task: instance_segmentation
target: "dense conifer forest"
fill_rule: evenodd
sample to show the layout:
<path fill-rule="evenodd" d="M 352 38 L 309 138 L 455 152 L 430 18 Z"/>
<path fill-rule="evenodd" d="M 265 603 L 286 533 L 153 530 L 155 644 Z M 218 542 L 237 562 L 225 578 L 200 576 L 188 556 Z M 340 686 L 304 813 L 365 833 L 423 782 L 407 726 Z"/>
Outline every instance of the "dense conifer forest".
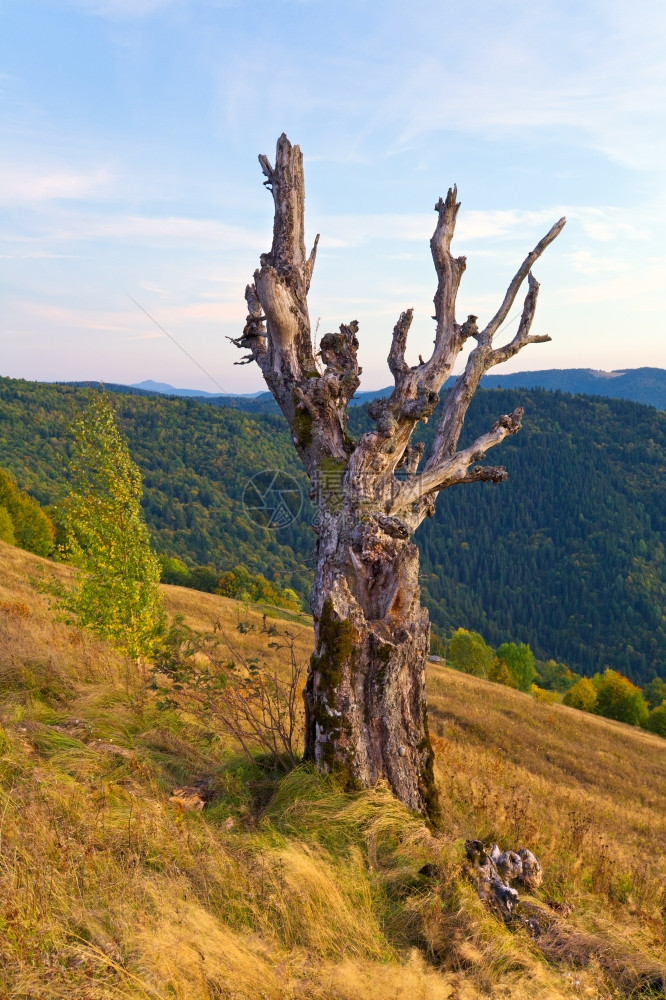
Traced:
<path fill-rule="evenodd" d="M 641 684 L 656 673 L 666 677 L 666 565 L 663 534 L 666 527 L 666 413 L 633 402 L 520 389 L 481 391 L 471 406 L 464 435 L 471 437 L 488 428 L 500 414 L 524 405 L 523 431 L 508 440 L 494 459 L 507 466 L 509 482 L 448 490 L 439 498 L 436 515 L 419 529 L 424 597 L 438 631 L 444 636 L 460 625 L 480 632 L 493 646 L 505 641 L 528 642 L 539 658 L 555 657 L 585 675 L 611 666 Z M 158 553 L 177 556 L 191 566 L 206 564 L 221 572 L 242 565 L 307 598 L 314 536 L 306 482 L 281 416 L 212 407 L 196 400 L 122 394 L 114 397 L 121 427 L 144 477 L 144 509 Z M 57 505 L 66 490 L 72 421 L 91 394 L 91 389 L 40 384 L 0 378 L 0 464 L 59 521 Z M 241 499 L 249 477 L 265 469 L 285 470 L 299 481 L 305 499 L 299 517 L 277 532 L 253 523 L 247 516 Z M 350 431 L 357 435 L 369 424 L 365 407 L 350 414 Z M 422 430 L 425 438 L 431 433 L 435 420 Z"/>

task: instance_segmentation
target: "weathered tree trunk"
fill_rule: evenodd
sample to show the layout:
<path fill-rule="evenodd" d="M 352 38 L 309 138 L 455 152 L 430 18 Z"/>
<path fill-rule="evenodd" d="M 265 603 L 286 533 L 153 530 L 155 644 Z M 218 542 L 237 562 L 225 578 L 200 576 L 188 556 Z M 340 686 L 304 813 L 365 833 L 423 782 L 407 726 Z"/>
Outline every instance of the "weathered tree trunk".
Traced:
<path fill-rule="evenodd" d="M 421 606 L 418 579 L 418 549 L 409 539 L 387 535 L 374 520 L 354 524 L 342 513 L 325 516 L 318 542 L 318 556 L 312 604 L 315 617 L 316 644 L 306 686 L 306 755 L 323 770 L 334 770 L 343 776 L 348 787 L 368 787 L 385 778 L 400 799 L 412 809 L 436 815 L 436 799 L 432 771 L 432 750 L 428 736 L 425 689 L 425 670 L 429 648 L 429 623 L 427 610 Z"/>
<path fill-rule="evenodd" d="M 511 282 L 499 311 L 481 331 L 472 315 L 461 325 L 455 321 L 456 294 L 467 262 L 449 253 L 458 209 L 455 187 L 434 207 L 439 217 L 431 245 L 438 281 L 435 303 L 436 330 L 432 357 L 410 367 L 404 358 L 413 311 L 402 313 L 394 329 L 388 361 L 396 386 L 390 397 L 373 402 L 368 410 L 376 428 L 354 442 L 346 432 L 348 403 L 359 385 L 357 322 L 341 325 L 338 333 L 325 333 L 315 354 L 306 302 L 318 244 L 307 257 L 304 239 L 304 185 L 301 152 L 283 136 L 278 140 L 275 168 L 264 155 L 258 158 L 275 202 L 273 245 L 245 292 L 249 313 L 243 334 L 233 343 L 250 351 L 241 363 L 257 362 L 290 427 L 294 443 L 312 483 L 319 513 L 315 576 L 311 601 L 315 622 L 315 647 L 304 695 L 306 707 L 306 756 L 324 771 L 338 773 L 348 788 L 369 787 L 383 778 L 407 807 L 437 820 L 438 808 L 426 711 L 425 670 L 429 648 L 429 616 L 420 603 L 417 547 L 409 540 L 424 517 L 432 515 L 438 491 L 458 483 L 500 482 L 507 476 L 503 468 L 474 465 L 485 457 L 485 451 L 520 429 L 522 410 L 503 416 L 467 449 L 455 451 L 467 409 L 483 373 L 529 344 L 551 339 L 529 335 L 539 290 L 529 268 L 564 227 L 562 218 L 530 253 Z M 463 373 L 445 399 L 433 445 L 422 472 L 417 472 L 424 446 L 409 445 L 416 424 L 429 418 L 439 401 L 439 392 L 468 337 L 477 340 Z M 496 349 L 492 344 L 526 278 L 529 286 L 518 331 L 509 343 Z"/>

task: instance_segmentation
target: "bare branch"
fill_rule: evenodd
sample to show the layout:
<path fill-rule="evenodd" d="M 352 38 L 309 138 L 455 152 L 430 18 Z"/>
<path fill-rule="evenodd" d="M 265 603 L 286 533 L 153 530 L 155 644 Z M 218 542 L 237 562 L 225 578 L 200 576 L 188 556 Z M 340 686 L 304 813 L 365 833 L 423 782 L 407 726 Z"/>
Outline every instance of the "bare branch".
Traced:
<path fill-rule="evenodd" d="M 503 466 L 496 467 L 476 466 L 468 470 L 467 474 L 461 482 L 465 483 L 480 482 L 490 482 L 496 484 L 505 481 L 508 477 L 506 470 Z"/>
<path fill-rule="evenodd" d="M 498 469 L 476 469 L 469 473 L 469 468 L 472 464 L 483 460 L 487 450 L 501 443 L 504 439 L 520 430 L 523 410 L 520 406 L 511 414 L 502 416 L 487 433 L 478 438 L 471 446 L 456 453 L 433 468 L 429 469 L 407 481 L 399 491 L 389 513 L 394 514 L 429 495 L 459 483 L 484 480 L 502 481 Z"/>
<path fill-rule="evenodd" d="M 438 278 L 438 285 L 434 300 L 437 325 L 434 351 L 431 363 L 436 366 L 446 363 L 456 337 L 455 307 L 457 294 L 461 279 L 466 267 L 466 257 L 454 258 L 450 250 L 460 203 L 456 201 L 458 188 L 454 185 L 448 192 L 445 201 L 440 198 L 435 208 L 438 213 L 438 222 L 430 244 L 434 263 Z"/>
<path fill-rule="evenodd" d="M 413 309 L 408 309 L 400 315 L 399 319 L 394 328 L 391 346 L 388 358 L 388 366 L 397 384 L 400 378 L 407 374 L 410 370 L 405 358 L 408 333 L 413 319 Z"/>
<path fill-rule="evenodd" d="M 271 189 L 273 182 L 273 177 L 274 171 L 272 166 L 266 155 L 262 154 L 259 154 L 258 159 L 263 172 L 267 179 L 263 184 Z"/>
<path fill-rule="evenodd" d="M 261 368 L 266 355 L 266 337 L 265 318 L 257 293 L 255 285 L 246 285 L 245 297 L 248 307 L 248 314 L 242 335 L 238 338 L 226 337 L 237 347 L 251 351 L 241 361 L 234 363 L 238 365 L 247 364 L 256 360 Z"/>
<path fill-rule="evenodd" d="M 522 315 L 516 335 L 510 343 L 502 348 L 498 348 L 492 351 L 488 368 L 512 358 L 523 346 L 529 343 L 538 343 L 549 342 L 551 339 L 549 335 L 529 336 L 529 332 L 531 328 L 535 313 L 539 289 L 539 284 L 530 272 L 528 276 L 528 292 L 525 299 Z"/>
<path fill-rule="evenodd" d="M 487 325 L 481 335 L 484 340 L 491 342 L 493 337 L 508 315 L 518 292 L 522 284 L 536 261 L 560 233 L 566 223 L 566 218 L 562 217 L 539 242 L 536 246 L 527 256 L 516 273 L 508 288 L 503 302 L 499 310 Z"/>
<path fill-rule="evenodd" d="M 468 328 L 469 335 L 476 338 L 478 345 L 470 354 L 464 371 L 445 398 L 437 431 L 425 471 L 431 471 L 449 456 L 454 454 L 468 408 L 482 377 L 490 368 L 511 358 L 527 344 L 548 342 L 551 338 L 547 335 L 529 336 L 536 309 L 539 285 L 528 267 L 529 262 L 535 260 L 556 237 L 562 229 L 566 221 L 563 217 L 549 232 L 526 259 L 514 278 L 500 310 L 491 322 L 479 333 L 476 327 L 476 317 L 470 316 L 462 329 Z M 509 344 L 496 349 L 492 349 L 492 339 L 502 320 L 508 311 L 525 276 L 528 280 L 528 289 L 517 333 Z"/>
<path fill-rule="evenodd" d="M 320 237 L 318 233 L 315 238 L 312 250 L 307 260 L 305 269 L 306 281 L 306 292 L 309 290 L 316 257 L 317 250 Z"/>
<path fill-rule="evenodd" d="M 302 379 L 304 372 L 314 368 L 307 297 L 316 255 L 318 237 L 310 255 L 306 258 L 304 234 L 304 206 L 305 194 L 302 155 L 299 146 L 292 146 L 284 133 L 277 141 L 275 167 L 264 154 L 259 156 L 259 162 L 274 202 L 273 240 L 270 252 L 261 256 L 261 268 L 254 275 L 254 295 L 265 316 L 267 328 L 263 333 L 265 350 L 254 350 L 246 360 L 257 360 L 269 382 L 269 386 L 281 396 L 278 400 L 285 414 L 289 416 L 291 386 Z M 245 333 L 238 346 L 250 346 L 242 342 L 247 338 Z M 250 309 L 250 316 L 257 315 Z"/>
<path fill-rule="evenodd" d="M 306 262 L 304 231 L 304 207 L 305 193 L 302 154 L 299 146 L 292 146 L 284 132 L 277 141 L 275 168 L 271 168 L 269 161 L 263 155 L 259 160 L 272 193 L 275 207 L 272 249 L 266 260 L 281 274 L 291 280 L 298 277 L 294 272 L 302 270 Z"/>

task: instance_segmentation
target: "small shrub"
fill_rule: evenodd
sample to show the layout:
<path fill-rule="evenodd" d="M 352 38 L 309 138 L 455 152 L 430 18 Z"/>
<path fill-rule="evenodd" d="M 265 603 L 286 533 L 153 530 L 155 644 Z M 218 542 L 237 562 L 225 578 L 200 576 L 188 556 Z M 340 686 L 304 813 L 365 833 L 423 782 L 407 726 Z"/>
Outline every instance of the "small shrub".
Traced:
<path fill-rule="evenodd" d="M 291 769 L 299 760 L 298 745 L 302 738 L 302 712 L 301 708 L 302 666 L 296 661 L 295 638 L 291 632 L 273 630 L 268 646 L 277 650 L 286 650 L 289 663 L 289 677 L 284 681 L 253 657 L 248 659 L 215 625 L 214 633 L 198 633 L 187 626 L 181 617 L 177 617 L 164 633 L 153 663 L 151 689 L 157 693 L 157 709 L 179 708 L 202 715 L 218 726 L 238 744 L 250 762 L 255 762 L 257 751 L 266 754 L 283 770 Z"/>
<path fill-rule="evenodd" d="M 592 712 L 595 710 L 597 701 L 597 691 L 591 680 L 587 678 L 582 678 L 568 690 L 564 696 L 563 700 L 563 704 L 587 712 Z"/>
<path fill-rule="evenodd" d="M 649 714 L 645 727 L 650 731 L 666 738 L 666 699 L 662 704 L 652 710 Z"/>
<path fill-rule="evenodd" d="M 542 688 L 535 684 L 532 684 L 529 692 L 538 702 L 549 704 L 554 704 L 558 702 L 558 695 L 557 691 L 550 691 Z"/>
<path fill-rule="evenodd" d="M 648 708 L 640 689 L 630 682 L 627 678 L 613 670 L 607 669 L 598 683 L 597 690 L 597 701 L 594 711 L 602 716 L 632 725 L 644 725 L 648 718 Z"/>

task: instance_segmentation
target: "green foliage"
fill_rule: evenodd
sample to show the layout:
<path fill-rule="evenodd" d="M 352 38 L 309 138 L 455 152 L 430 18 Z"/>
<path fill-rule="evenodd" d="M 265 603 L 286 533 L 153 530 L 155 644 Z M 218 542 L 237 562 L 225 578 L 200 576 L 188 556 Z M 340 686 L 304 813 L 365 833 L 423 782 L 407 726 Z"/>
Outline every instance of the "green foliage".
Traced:
<path fill-rule="evenodd" d="M 11 545 L 15 545 L 15 537 L 13 527 L 13 523 L 9 512 L 5 506 L 0 506 L 0 540 Z"/>
<path fill-rule="evenodd" d="M 544 663 L 540 662 L 537 669 L 538 677 L 538 682 L 541 688 L 555 692 L 565 693 L 580 679 L 580 675 L 571 671 L 569 667 L 552 659 Z"/>
<path fill-rule="evenodd" d="M 153 653 L 164 614 L 159 586 L 160 567 L 150 547 L 149 535 L 141 513 L 142 478 L 116 426 L 114 412 L 108 398 L 98 393 L 75 425 L 75 445 L 72 465 L 73 487 L 64 505 L 68 544 L 66 556 L 82 569 L 74 589 L 65 600 L 66 606 L 75 613 L 80 624 L 90 627 L 120 650 L 137 660 Z"/>
<path fill-rule="evenodd" d="M 665 738 L 666 738 L 666 700 L 662 704 L 652 709 L 645 724 L 645 728 Z"/>
<path fill-rule="evenodd" d="M 447 651 L 447 662 L 452 666 L 466 673 L 479 677 L 488 677 L 494 661 L 494 651 L 485 642 L 481 635 L 475 632 L 470 632 L 463 628 L 459 628 L 454 632 L 449 641 Z"/>
<path fill-rule="evenodd" d="M 189 587 L 190 585 L 190 570 L 181 560 L 175 557 L 162 555 L 158 559 L 161 569 L 161 582 L 171 585 Z"/>
<path fill-rule="evenodd" d="M 226 597 L 249 601 L 265 603 L 295 611 L 301 610 L 301 602 L 294 590 L 289 588 L 281 589 L 274 586 L 261 574 L 252 575 L 245 566 L 237 565 L 233 570 L 226 572 L 221 575 L 217 584 L 217 592 Z"/>
<path fill-rule="evenodd" d="M 10 535 L 13 535 L 13 542 L 22 548 L 41 556 L 49 556 L 53 550 L 55 531 L 52 521 L 35 500 L 19 489 L 10 473 L 0 468 L 0 506 L 5 512 L 0 523 L 0 528 L 4 522 L 4 534 L 0 534 L 3 540 L 10 541 Z M 7 516 L 11 521 L 7 525 Z"/>
<path fill-rule="evenodd" d="M 497 650 L 497 658 L 504 663 L 515 682 L 515 686 L 520 690 L 528 692 L 537 675 L 534 656 L 528 644 L 511 642 L 500 645 Z"/>
<path fill-rule="evenodd" d="M 598 714 L 608 718 L 634 725 L 644 725 L 648 718 L 648 709 L 640 689 L 634 685 L 624 676 L 608 668 L 597 681 L 597 699 L 594 711 Z"/>
<path fill-rule="evenodd" d="M 654 709 L 660 707 L 666 698 L 666 682 L 658 677 L 654 677 L 643 689 L 643 695 L 650 709 Z"/>
<path fill-rule="evenodd" d="M 209 593 L 215 593 L 218 585 L 219 573 L 209 566 L 196 566 L 190 572 L 189 577 L 190 581 L 188 585 L 194 589 Z"/>
<path fill-rule="evenodd" d="M 597 700 L 597 691 L 595 686 L 589 678 L 582 678 L 571 687 L 566 693 L 563 699 L 563 704 L 583 711 L 590 712 L 595 711 Z"/>

